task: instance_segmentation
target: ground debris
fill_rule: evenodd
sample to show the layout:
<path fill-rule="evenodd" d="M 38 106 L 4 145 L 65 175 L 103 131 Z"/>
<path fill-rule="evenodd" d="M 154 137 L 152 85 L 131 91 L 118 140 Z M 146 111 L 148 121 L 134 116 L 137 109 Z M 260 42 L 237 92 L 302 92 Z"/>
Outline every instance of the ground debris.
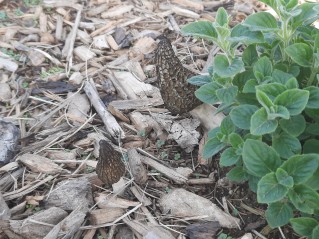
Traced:
<path fill-rule="evenodd" d="M 68 0 L 18 1 L 0 0 L 0 113 L 1 119 L 18 127 L 21 137 L 12 155 L 17 155 L 0 167 L 0 205 L 1 211 L 0 238 L 43 238 L 47 239 L 66 238 L 129 238 L 162 239 L 185 238 L 186 233 L 199 236 L 202 230 L 193 229 L 215 224 L 217 218 L 222 229 L 232 228 L 231 235 L 238 238 L 244 234 L 237 227 L 240 221 L 217 208 L 218 201 L 226 198 L 229 205 L 246 199 L 245 186 L 240 184 L 225 185 L 216 183 L 225 176 L 225 171 L 219 167 L 218 160 L 205 161 L 201 158 L 202 146 L 208 131 L 219 126 L 224 115 L 215 115 L 216 109 L 207 105 L 189 115 L 172 116 L 164 104 L 159 88 L 154 58 L 160 35 L 168 35 L 172 43 L 172 49 L 185 68 L 197 73 L 211 65 L 211 61 L 219 50 L 210 43 L 182 36 L 179 30 L 185 25 L 196 20 L 215 21 L 217 7 L 224 6 L 232 16 L 234 24 L 258 9 L 254 1 L 229 0 L 207 1 L 174 0 L 170 1 L 130 0 Z M 110 187 L 102 182 L 98 175 L 99 143 L 102 139 L 108 141 L 124 164 L 119 181 Z M 230 209 L 224 208 L 243 217 L 246 224 L 256 220 L 253 213 L 239 203 Z M 211 239 L 216 237 L 217 224 L 210 232 Z M 102 155 L 108 160 L 113 151 Z M 186 209 L 186 202 L 197 210 Z"/>

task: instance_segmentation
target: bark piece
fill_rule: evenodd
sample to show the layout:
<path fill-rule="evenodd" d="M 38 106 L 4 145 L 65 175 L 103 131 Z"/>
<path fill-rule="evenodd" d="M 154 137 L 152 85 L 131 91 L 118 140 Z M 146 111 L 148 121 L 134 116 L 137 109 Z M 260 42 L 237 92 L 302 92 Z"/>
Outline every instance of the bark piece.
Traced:
<path fill-rule="evenodd" d="M 124 91 L 130 100 L 131 99 L 137 99 L 144 98 L 148 96 L 152 96 L 154 94 L 156 95 L 157 90 L 158 91 L 156 87 L 152 86 L 152 85 L 141 82 L 135 78 L 133 74 L 129 72 L 114 72 L 114 75 L 121 87 Z"/>
<path fill-rule="evenodd" d="M 87 119 L 87 113 L 89 112 L 90 108 L 89 100 L 85 94 L 77 94 L 72 97 L 68 106 L 67 113 L 68 115 L 75 123 L 80 124 L 84 123 Z M 74 94 L 70 92 L 69 94 L 68 92 L 68 98 Z"/>
<path fill-rule="evenodd" d="M 98 207 L 102 209 L 109 208 L 113 207 L 126 209 L 130 207 L 134 207 L 140 204 L 139 203 L 139 202 L 130 201 L 116 196 L 114 195 L 107 195 L 100 193 L 99 193 L 97 197 L 94 198 L 95 202 L 97 203 Z"/>
<path fill-rule="evenodd" d="M 198 131 L 196 131 L 196 129 L 200 124 L 199 120 L 195 119 L 189 119 L 175 120 L 176 117 L 168 115 L 152 113 L 151 116 L 152 114 L 153 119 L 157 121 L 169 134 L 168 138 L 174 139 L 178 144 L 181 148 L 182 148 L 187 152 L 191 152 L 194 148 L 198 144 L 200 135 Z"/>
<path fill-rule="evenodd" d="M 49 159 L 45 157 L 39 155 L 33 154 L 29 154 L 27 153 L 22 155 L 17 158 L 17 162 L 18 160 L 32 170 L 30 171 L 44 173 L 53 175 L 61 172 L 65 170 L 55 163 L 54 163 Z"/>
<path fill-rule="evenodd" d="M 154 160 L 151 158 L 144 156 L 141 159 L 143 163 L 148 165 L 152 167 L 161 173 L 162 173 L 175 182 L 179 184 L 183 184 L 187 182 L 188 179 L 179 173 L 175 170 L 167 167 Z"/>
<path fill-rule="evenodd" d="M 106 209 L 101 209 L 93 210 L 90 214 L 90 220 L 93 225 L 97 225 L 107 223 L 112 222 L 124 214 L 125 214 L 125 210 L 121 208 L 104 208 Z"/>
<path fill-rule="evenodd" d="M 129 220 L 127 217 L 122 220 L 128 225 L 128 226 L 138 233 L 143 236 L 143 239 L 175 239 L 175 237 L 167 230 L 162 227 L 155 226 L 151 225 L 147 225 L 142 223 L 137 220 Z"/>
<path fill-rule="evenodd" d="M 53 226 L 45 224 L 50 224 L 54 225 L 58 223 L 67 216 L 67 212 L 66 212 L 60 208 L 54 207 L 50 208 L 40 212 L 23 220 L 10 220 L 10 226 L 13 232 L 17 233 L 25 238 L 34 239 L 43 239 L 51 230 Z"/>
<path fill-rule="evenodd" d="M 144 185 L 147 181 L 148 180 L 147 171 L 143 164 L 142 164 L 140 156 L 136 150 L 137 149 L 132 148 L 127 151 L 129 161 L 129 165 L 133 176 L 136 183 Z"/>
<path fill-rule="evenodd" d="M 193 109 L 190 113 L 194 118 L 198 119 L 201 123 L 206 129 L 208 131 L 217 127 L 219 127 L 222 121 L 225 117 L 226 116 L 222 113 L 220 113 L 216 114 L 217 108 L 211 105 L 206 104 L 202 104 L 197 107 Z"/>
<path fill-rule="evenodd" d="M 105 12 L 101 14 L 101 17 L 104 18 L 114 18 L 123 17 L 123 13 L 124 14 L 132 10 L 135 7 L 132 5 L 119 5 L 121 6 L 116 6 L 109 9 Z"/>
<path fill-rule="evenodd" d="M 94 107 L 102 119 L 103 123 L 104 123 L 107 130 L 111 135 L 111 136 L 115 138 L 119 137 L 123 138 L 125 137 L 125 133 L 124 132 L 113 116 L 108 112 L 105 106 L 99 97 L 94 87 L 91 83 L 87 82 L 86 83 L 84 89 L 84 90 L 91 102 Z"/>
<path fill-rule="evenodd" d="M 64 238 L 71 238 L 78 231 L 79 231 L 80 227 L 83 223 L 86 216 L 86 212 L 88 211 L 88 208 L 84 208 L 80 205 L 77 209 L 73 211 L 66 217 L 60 222 L 52 228 L 52 230 L 43 238 L 46 239 L 54 239 L 58 238 L 59 235 L 64 235 Z"/>
<path fill-rule="evenodd" d="M 209 221 L 217 221 L 222 227 L 231 228 L 235 228 L 239 226 L 240 220 L 226 213 L 219 208 L 209 200 L 187 191 L 183 189 L 173 189 L 172 191 L 165 195 L 160 199 L 160 204 L 163 213 L 169 213 L 173 216 L 180 217 L 201 217 Z"/>
<path fill-rule="evenodd" d="M 152 129 L 152 126 L 148 124 L 148 120 L 139 112 L 132 112 L 130 115 L 130 117 L 131 121 L 136 129 L 140 132 L 144 132 L 146 136 Z"/>
<path fill-rule="evenodd" d="M 12 161 L 15 155 L 15 151 L 18 143 L 18 139 L 20 138 L 20 130 L 13 124 L 12 123 L 1 120 L 0 121 L 0 167 Z"/>
<path fill-rule="evenodd" d="M 134 186 L 130 188 L 132 193 L 133 193 L 135 197 L 140 201 L 138 202 L 141 202 L 145 207 L 148 206 L 152 205 L 152 201 L 143 194 L 144 193 L 140 191 L 137 187 Z"/>
<path fill-rule="evenodd" d="M 187 236 L 191 239 L 213 239 L 217 238 L 215 236 L 217 232 L 221 227 L 218 222 L 206 222 L 202 223 L 198 223 L 189 225 L 186 227 Z"/>
<path fill-rule="evenodd" d="M 65 210 L 74 210 L 80 205 L 84 207 L 88 207 L 93 204 L 93 198 L 92 193 L 91 186 L 87 178 L 81 178 L 66 180 L 59 182 L 49 195 L 45 202 L 45 207 L 48 208 L 54 206 L 59 207 Z"/>
<path fill-rule="evenodd" d="M 83 61 L 87 61 L 95 57 L 97 55 L 88 48 L 87 47 L 82 45 L 83 46 L 79 46 L 74 49 L 74 54 L 78 57 Z"/>
<path fill-rule="evenodd" d="M 11 60 L 0 57 L 0 68 L 3 68 L 11 72 L 15 72 L 18 68 L 18 64 L 13 61 L 11 61 Z"/>
<path fill-rule="evenodd" d="M 12 97 L 11 89 L 9 85 L 10 84 L 4 83 L 0 83 L 0 101 L 7 101 L 11 99 Z"/>
<path fill-rule="evenodd" d="M 0 194 L 0 220 L 6 220 L 10 219 L 11 215 L 11 212 L 7 204 L 3 198 L 1 191 Z"/>
<path fill-rule="evenodd" d="M 106 39 L 106 37 L 103 33 L 103 35 L 100 35 L 93 38 L 93 43 L 96 48 L 101 49 L 106 49 L 110 48 L 109 44 Z"/>
<path fill-rule="evenodd" d="M 131 61 L 128 61 L 125 65 L 127 69 L 141 81 L 145 81 L 147 77 L 146 77 L 142 68 L 140 64 L 139 63 L 139 62 L 133 60 L 129 60 Z"/>
<path fill-rule="evenodd" d="M 110 105 L 120 110 L 140 109 L 144 109 L 148 107 L 152 107 L 162 105 L 163 103 L 163 101 L 161 97 L 157 97 L 155 98 L 136 99 L 132 100 L 118 100 L 110 102 Z"/>

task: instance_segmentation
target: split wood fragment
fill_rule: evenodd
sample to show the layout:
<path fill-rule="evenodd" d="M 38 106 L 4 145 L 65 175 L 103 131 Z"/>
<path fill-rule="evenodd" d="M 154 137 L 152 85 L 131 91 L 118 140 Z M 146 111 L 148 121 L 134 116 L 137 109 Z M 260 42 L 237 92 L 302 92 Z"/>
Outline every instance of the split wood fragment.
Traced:
<path fill-rule="evenodd" d="M 116 138 L 121 137 L 119 138 L 123 138 L 125 137 L 125 133 L 117 122 L 115 118 L 110 114 L 101 100 L 93 86 L 89 82 L 85 82 L 84 90 L 92 104 L 98 113 L 102 120 L 107 130 L 111 135 L 112 137 Z"/>

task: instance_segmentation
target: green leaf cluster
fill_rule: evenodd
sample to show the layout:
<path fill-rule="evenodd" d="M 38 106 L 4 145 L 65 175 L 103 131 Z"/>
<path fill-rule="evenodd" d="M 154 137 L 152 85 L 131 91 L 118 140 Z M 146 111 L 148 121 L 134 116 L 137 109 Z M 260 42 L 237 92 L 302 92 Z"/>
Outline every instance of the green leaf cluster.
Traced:
<path fill-rule="evenodd" d="M 194 94 L 205 103 L 219 105 L 217 112 L 223 112 L 226 116 L 219 127 L 210 131 L 203 152 L 203 157 L 207 158 L 221 153 L 219 162 L 222 167 L 231 167 L 227 175 L 231 180 L 239 182 L 247 181 L 251 190 L 256 192 L 258 202 L 269 205 L 265 215 L 270 226 L 274 228 L 290 223 L 296 232 L 309 238 L 319 238 L 319 91 L 319 31 L 311 24 L 319 18 L 319 3 L 306 2 L 300 5 L 297 0 L 262 0 L 277 13 L 277 18 L 267 12 L 259 12 L 251 15 L 241 23 L 232 28 L 228 25 L 230 17 L 223 8 L 218 9 L 215 22 L 200 21 L 185 25 L 181 33 L 210 41 L 219 47 L 222 51 L 215 57 L 208 76 L 196 76 L 189 79 L 190 83 L 201 87 Z M 300 214 L 304 217 L 293 217 Z M 239 54 L 238 49 L 243 49 Z"/>

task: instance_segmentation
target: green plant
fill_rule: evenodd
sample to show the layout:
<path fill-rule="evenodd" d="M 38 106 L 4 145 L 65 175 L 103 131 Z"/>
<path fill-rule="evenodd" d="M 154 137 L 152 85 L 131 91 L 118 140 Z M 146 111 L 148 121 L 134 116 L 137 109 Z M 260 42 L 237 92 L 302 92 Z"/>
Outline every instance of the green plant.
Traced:
<path fill-rule="evenodd" d="M 165 145 L 165 140 L 157 140 L 155 144 L 156 148 L 159 149 L 164 145 Z"/>
<path fill-rule="evenodd" d="M 0 20 L 6 20 L 8 17 L 5 11 L 0 11 Z"/>
<path fill-rule="evenodd" d="M 17 61 L 20 59 L 21 55 L 16 53 L 11 49 L 3 48 L 1 48 L 1 52 L 2 52 L 7 55 L 16 60 Z"/>
<path fill-rule="evenodd" d="M 280 227 L 290 222 L 296 232 L 309 238 L 319 238 L 319 193 L 319 87 L 319 30 L 311 25 L 319 16 L 319 3 L 306 3 L 299 5 L 297 0 L 262 0 L 274 10 L 278 18 L 266 12 L 259 12 L 248 16 L 244 22 L 232 28 L 228 27 L 230 18 L 224 8 L 219 8 L 214 23 L 202 21 L 189 24 L 182 29 L 183 33 L 208 40 L 219 46 L 222 53 L 215 56 L 213 64 L 209 71 L 209 76 L 196 76 L 189 79 L 190 83 L 201 86 L 194 94 L 203 102 L 213 104 L 220 102 L 217 112 L 224 112 L 226 116 L 219 127 L 209 131 L 209 139 L 204 148 L 203 155 L 206 159 L 222 151 L 220 159 L 220 166 L 233 166 L 226 176 L 235 181 L 247 181 L 251 190 L 257 193 L 257 202 L 268 204 L 266 218 L 271 228 Z M 303 217 L 292 218 L 300 213 Z M 238 53 L 240 49 L 244 49 L 242 53 Z"/>
<path fill-rule="evenodd" d="M 219 239 L 233 239 L 233 237 L 226 235 L 228 234 L 222 233 L 216 238 Z"/>
<path fill-rule="evenodd" d="M 23 0 L 24 4 L 28 7 L 40 5 L 40 3 L 43 1 L 41 0 Z"/>
<path fill-rule="evenodd" d="M 40 77 L 43 79 L 52 75 L 64 72 L 64 69 L 59 67 L 52 67 L 47 71 L 45 71 L 40 74 Z"/>
<path fill-rule="evenodd" d="M 181 159 L 181 157 L 180 153 L 175 153 L 174 156 L 174 160 L 176 160 L 176 161 Z"/>

